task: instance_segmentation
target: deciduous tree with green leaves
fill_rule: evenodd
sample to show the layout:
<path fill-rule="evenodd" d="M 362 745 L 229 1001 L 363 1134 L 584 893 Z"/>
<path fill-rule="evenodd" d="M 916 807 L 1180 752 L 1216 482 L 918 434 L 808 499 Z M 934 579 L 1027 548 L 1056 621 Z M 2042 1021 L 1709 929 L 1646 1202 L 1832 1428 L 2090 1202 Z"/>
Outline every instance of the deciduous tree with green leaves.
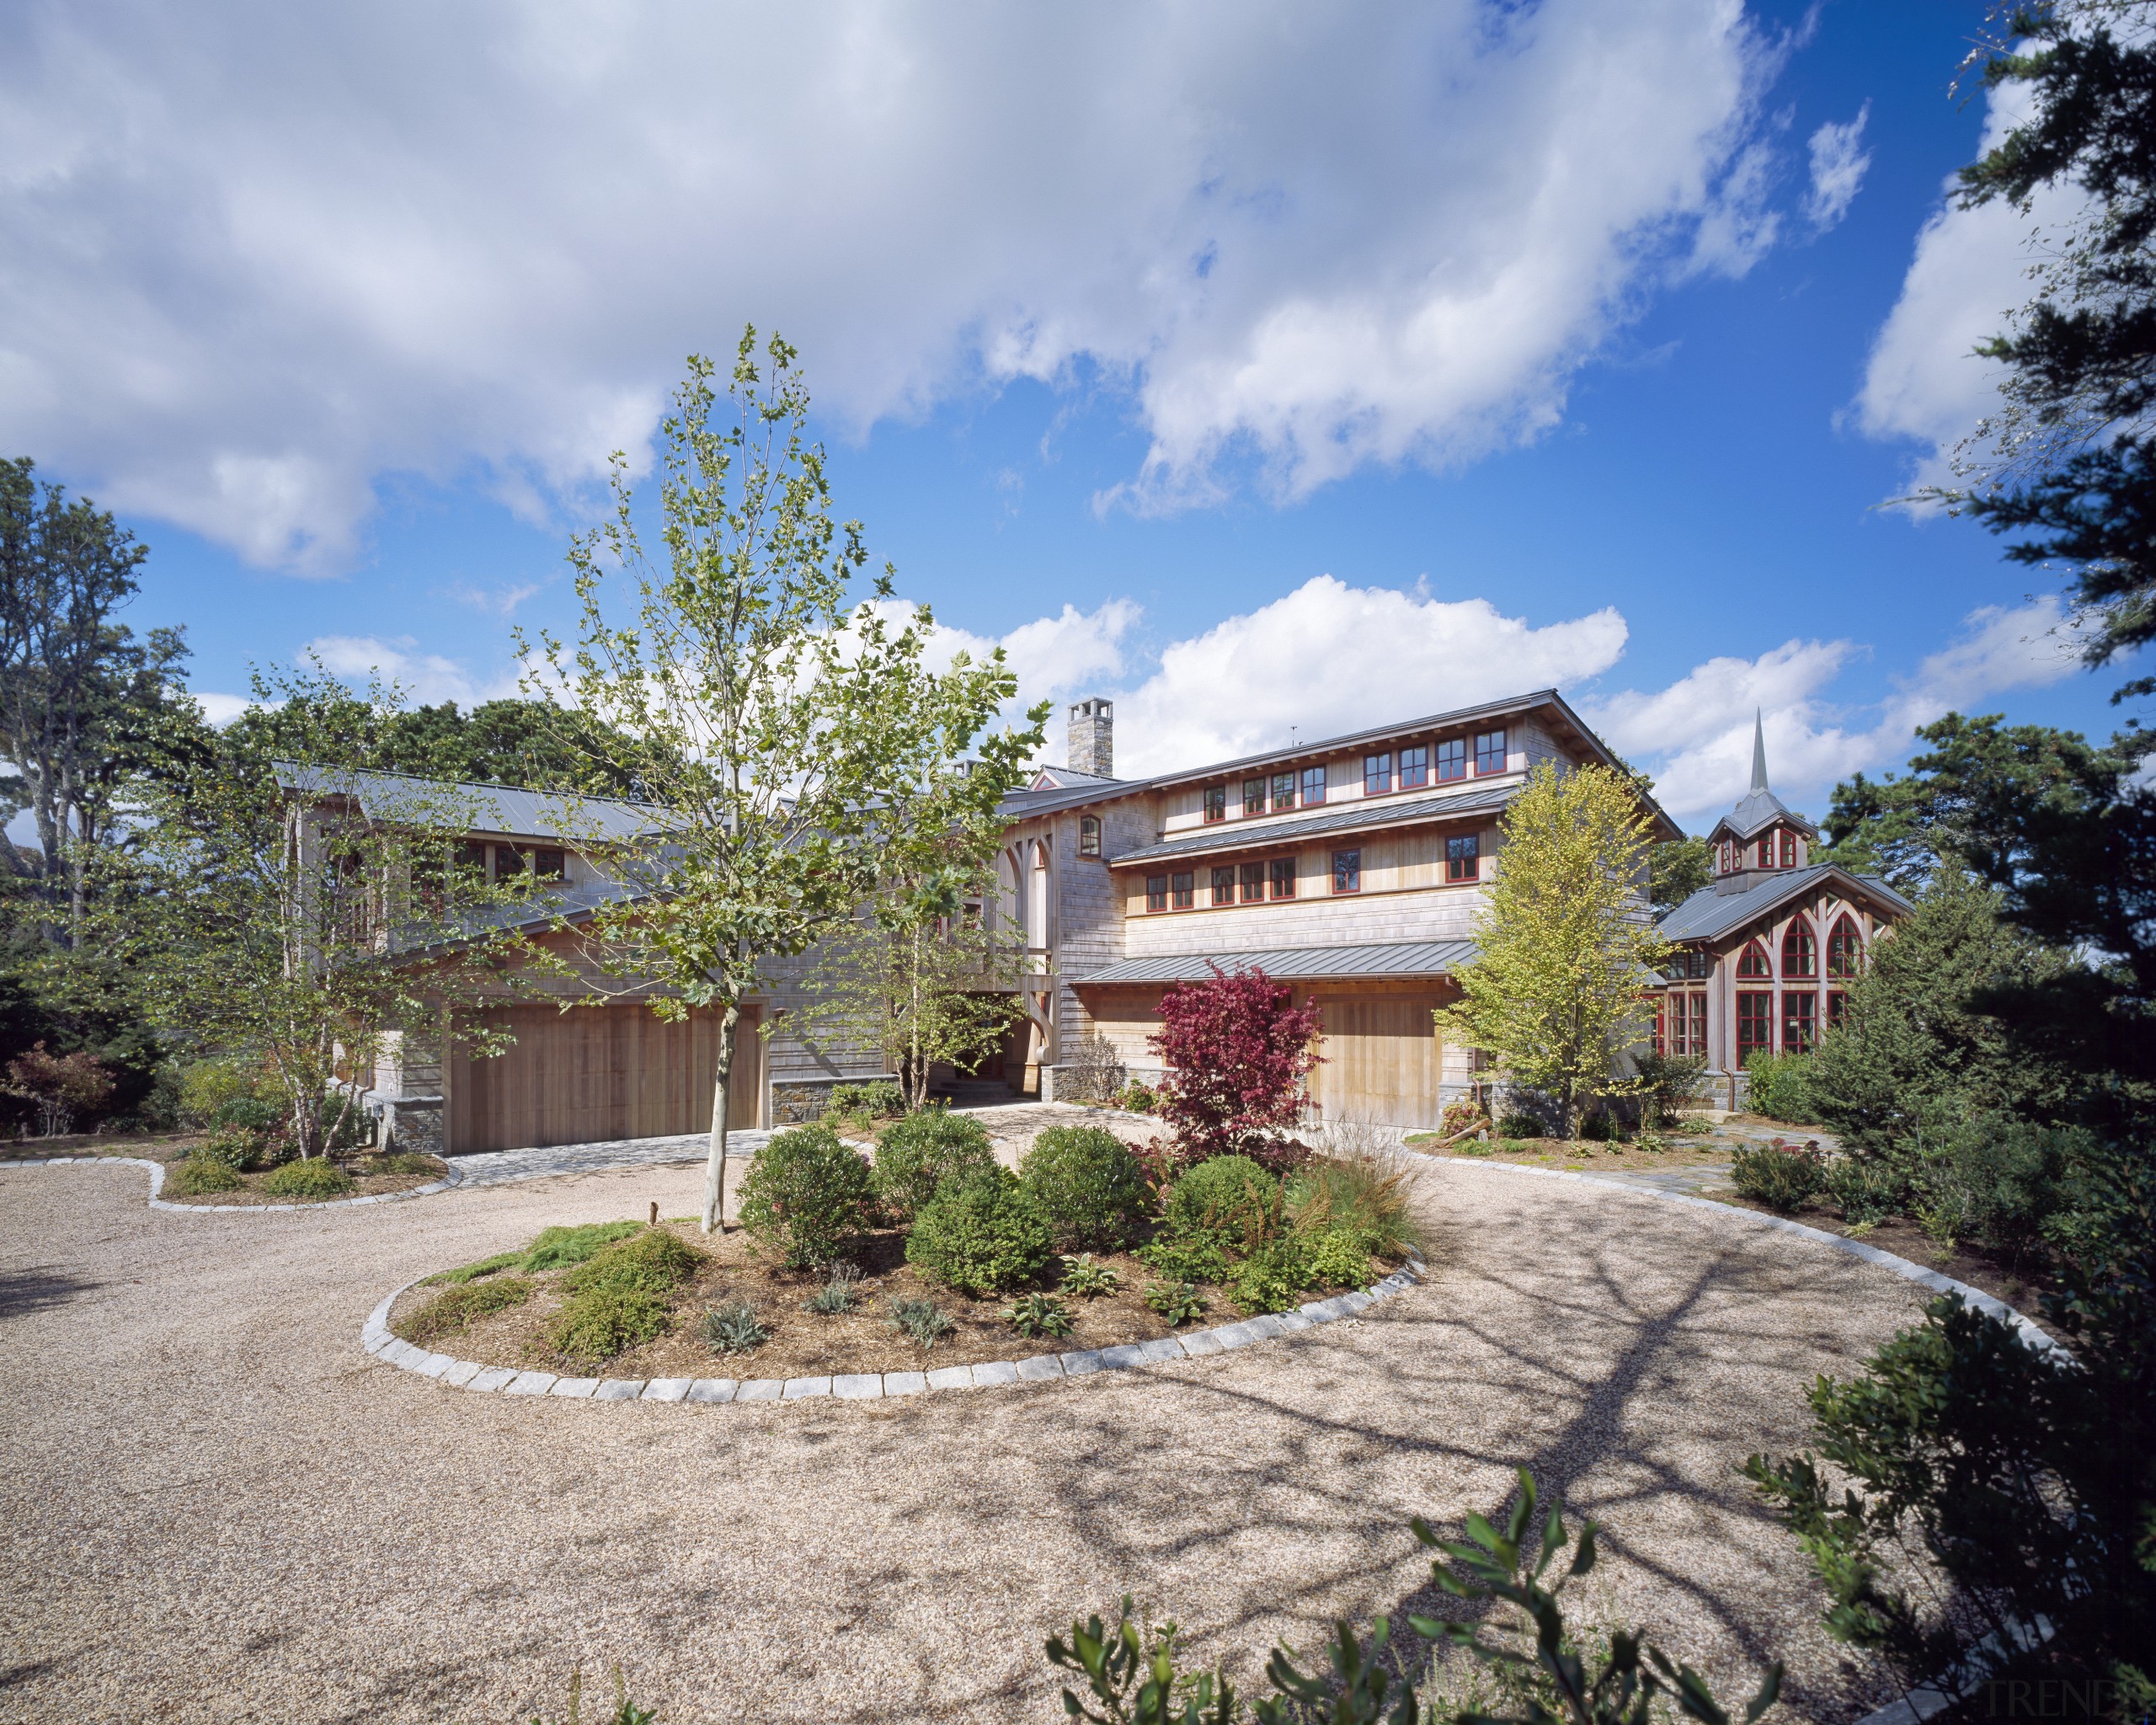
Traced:
<path fill-rule="evenodd" d="M 1437 1013 L 1438 1026 L 1492 1056 L 1513 1084 L 1539 1092 L 1557 1108 L 1564 1135 L 1573 1135 L 1585 1106 L 1598 1097 L 1624 1093 L 1636 1083 L 1616 1071 L 1621 1057 L 1648 1036 L 1649 1015 L 1643 993 L 1672 949 L 1652 931 L 1646 895 L 1652 820 L 1631 777 L 1595 764 L 1561 772 L 1545 761 L 1535 767 L 1502 817 L 1496 876 L 1475 929 L 1478 955 L 1457 973 L 1463 998 Z"/>
<path fill-rule="evenodd" d="M 896 604 L 889 567 L 857 601 L 854 584 L 868 563 L 860 524 L 835 519 L 821 447 L 806 435 L 808 395 L 790 345 L 743 334 L 721 403 L 711 360 L 693 356 L 661 430 L 664 560 L 646 553 L 622 457 L 614 458 L 614 512 L 570 552 L 582 612 L 574 646 L 542 633 L 531 692 L 552 696 L 581 723 L 597 769 L 638 787 L 652 814 L 648 831 L 606 847 L 625 892 L 579 926 L 583 952 L 615 992 L 645 992 L 662 1018 L 716 1010 L 721 1031 L 702 1226 L 708 1232 L 723 1226 L 728 1087 L 744 1003 L 766 984 L 774 961 L 799 956 L 846 921 L 891 869 L 893 846 L 908 840 L 903 812 L 977 748 L 989 765 L 976 793 L 993 802 L 998 777 L 1031 745 L 984 734 L 1017 686 L 999 652 L 978 665 L 961 654 L 940 672 L 931 668 L 931 617 Z"/>

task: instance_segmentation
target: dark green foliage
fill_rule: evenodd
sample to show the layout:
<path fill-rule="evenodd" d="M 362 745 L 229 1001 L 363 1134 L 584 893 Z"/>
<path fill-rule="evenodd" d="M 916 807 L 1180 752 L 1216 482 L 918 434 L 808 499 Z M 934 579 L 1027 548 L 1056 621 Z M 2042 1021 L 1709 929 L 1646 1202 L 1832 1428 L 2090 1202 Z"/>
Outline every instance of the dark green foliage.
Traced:
<path fill-rule="evenodd" d="M 1309 1244 L 1300 1235 L 1287 1233 L 1264 1244 L 1231 1266 L 1224 1284 L 1231 1298 L 1245 1312 L 1274 1312 L 1294 1309 L 1317 1284 Z"/>
<path fill-rule="evenodd" d="M 955 1320 L 931 1300 L 916 1298 L 893 1298 L 889 1304 L 889 1321 L 892 1327 L 908 1337 L 925 1350 L 932 1348 L 937 1342 L 955 1327 Z"/>
<path fill-rule="evenodd" d="M 1513 1110 L 1502 1115 L 1496 1124 L 1499 1139 L 1516 1141 L 1534 1139 L 1544 1135 L 1544 1127 L 1540 1120 L 1532 1114 Z"/>
<path fill-rule="evenodd" d="M 216 1108 L 210 1123 L 216 1127 L 263 1133 L 278 1130 L 285 1123 L 285 1111 L 273 1100 L 251 1095 L 232 1096 Z"/>
<path fill-rule="evenodd" d="M 548 1328 L 547 1341 L 568 1364 L 587 1370 L 598 1368 L 617 1355 L 654 1338 L 670 1327 L 672 1316 L 664 1299 L 632 1286 L 603 1284 L 586 1288 L 566 1301 Z M 500 1285 L 494 1283 L 478 1283 L 475 1289 Z"/>
<path fill-rule="evenodd" d="M 633 1220 L 567 1226 L 555 1226 L 542 1230 L 523 1256 L 522 1268 L 533 1274 L 584 1263 L 603 1247 L 640 1232 L 644 1225 Z"/>
<path fill-rule="evenodd" d="M 1518 1725 L 1644 1725 L 1675 1710 L 1704 1725 L 1730 1725 L 1730 1718 L 1699 1674 L 1630 1632 L 1610 1635 L 1606 1652 L 1584 1658 L 1566 1631 L 1560 1595 L 1568 1581 L 1589 1573 L 1597 1562 L 1598 1525 L 1587 1522 L 1575 1546 L 1564 1528 L 1561 1505 L 1554 1502 L 1537 1528 L 1538 1497 L 1531 1476 L 1520 1469 L 1520 1489 L 1502 1533 L 1479 1514 L 1466 1518 L 1466 1541 L 1441 1541 L 1419 1516 L 1410 1524 L 1417 1541 L 1442 1554 L 1431 1565 L 1437 1587 L 1458 1599 L 1512 1605 L 1519 1621 L 1511 1625 L 1486 1612 L 1470 1623 L 1409 1616 L 1406 1625 L 1423 1641 L 1453 1645 L 1500 1674 L 1525 1704 Z M 1390 1653 L 1393 1621 L 1380 1616 L 1364 1637 L 1345 1621 L 1336 1621 L 1326 1645 L 1326 1672 L 1305 1672 L 1294 1651 L 1276 1645 L 1264 1669 L 1275 1695 L 1254 1702 L 1248 1712 L 1222 1672 L 1178 1672 L 1176 1625 L 1167 1622 L 1140 1631 L 1125 1595 L 1118 1624 L 1108 1629 L 1097 1615 L 1047 1642 L 1049 1660 L 1082 1680 L 1085 1692 L 1062 1691 L 1065 1714 L 1102 1725 L 1230 1725 L 1248 1717 L 1265 1725 L 1416 1725 L 1450 1717 L 1434 1696 L 1419 1702 L 1413 1681 L 1399 1674 L 1410 1661 Z M 1753 1725 L 1778 1697 L 1783 1667 L 1776 1661 L 1742 1717 Z M 1501 1725 L 1477 1712 L 1460 1712 L 1459 1725 Z M 1569 1549 L 1571 1557 L 1554 1581 L 1544 1578 Z"/>
<path fill-rule="evenodd" d="M 324 1199 L 343 1197 L 355 1189 L 353 1178 L 344 1169 L 322 1156 L 289 1162 L 272 1171 L 264 1180 L 262 1192 L 271 1199 Z"/>
<path fill-rule="evenodd" d="M 1063 1266 L 1059 1284 L 1062 1290 L 1076 1297 L 1090 1299 L 1113 1292 L 1120 1285 L 1121 1276 L 1113 1267 L 1099 1263 L 1088 1254 L 1064 1255 L 1061 1260 Z"/>
<path fill-rule="evenodd" d="M 163 1190 L 169 1194 L 181 1197 L 201 1195 L 243 1189 L 245 1183 L 237 1169 L 225 1159 L 197 1152 L 168 1167 Z"/>
<path fill-rule="evenodd" d="M 1580 1120 L 1577 1135 L 1581 1140 L 1598 1142 L 1620 1141 L 1621 1130 L 1615 1120 L 1607 1112 L 1597 1111 L 1583 1115 Z"/>
<path fill-rule="evenodd" d="M 1960 1658 L 1966 1621 L 1994 1631 L 2048 1621 L 2050 1638 L 2024 1646 L 2006 1637 L 1993 1648 L 1992 1679 L 2107 1684 L 2115 1719 L 2137 1719 L 2156 1700 L 2147 1652 L 2156 1646 L 2156 1567 L 2149 1561 L 2156 1521 L 2156 1167 L 2143 1149 L 2101 1146 L 2088 1151 L 2079 1207 L 2052 1221 L 2063 1289 L 2043 1299 L 2047 1321 L 2073 1354 L 2041 1348 L 2013 1327 L 1948 1295 L 1931 1304 L 1924 1323 L 1890 1340 L 1852 1382 L 1822 1378 L 1812 1391 L 1813 1450 L 1776 1462 L 1755 1455 L 1744 1470 L 1812 1557 L 1833 1601 L 1824 1620 L 1835 1638 L 1884 1653 L 1908 1685 L 1928 1681 Z M 1889 1584 L 1886 1568 L 1901 1542 L 1918 1544 L 1946 1576 L 1956 1602 L 1955 1621 Z"/>
<path fill-rule="evenodd" d="M 1220 1284 L 1228 1274 L 1230 1261 L 1227 1251 L 1211 1236 L 1188 1237 L 1165 1234 L 1138 1249 L 1135 1255 L 1159 1275 L 1171 1282 Z"/>
<path fill-rule="evenodd" d="M 398 1333 L 414 1346 L 430 1347 L 435 1340 L 462 1329 L 477 1319 L 526 1303 L 532 1292 L 532 1284 L 522 1279 L 507 1276 L 449 1287 L 398 1325 Z"/>
<path fill-rule="evenodd" d="M 1150 1205 L 1143 1167 L 1132 1151 L 1112 1133 L 1099 1128 L 1056 1126 L 1040 1133 L 1020 1163 L 1020 1178 L 1048 1214 L 1059 1251 L 1122 1249 L 1140 1231 Z"/>
<path fill-rule="evenodd" d="M 258 1158 L 261 1146 L 258 1136 L 248 1131 L 228 1127 L 213 1132 L 190 1151 L 190 1158 L 220 1162 L 237 1173 L 245 1169 Z"/>
<path fill-rule="evenodd" d="M 1007 1168 L 992 1165 L 964 1170 L 949 1178 L 918 1215 L 907 1242 L 906 1259 L 922 1272 L 975 1296 L 1001 1291 L 1031 1281 L 1040 1274 L 1054 1252 L 1050 1220 L 1038 1202 Z"/>
<path fill-rule="evenodd" d="M 1649 893 L 1652 907 L 1657 915 L 1676 907 L 1711 882 L 1713 856 L 1705 838 L 1691 835 L 1682 839 L 1656 843 L 1649 851 Z"/>
<path fill-rule="evenodd" d="M 1748 1111 L 1781 1123 L 1798 1124 L 1812 1124 L 1812 1101 L 1806 1082 L 1812 1056 L 1803 1054 L 1777 1055 L 1755 1050 L 1746 1061 L 1747 1086 L 1746 1097 Z"/>
<path fill-rule="evenodd" d="M 1198 1286 L 1192 1281 L 1164 1280 L 1152 1284 L 1145 1295 L 1145 1305 L 1175 1325 L 1194 1321 L 1204 1314 L 1208 1304 Z"/>
<path fill-rule="evenodd" d="M 1634 1068 L 1642 1087 L 1639 1093 L 1645 1124 L 1653 1127 L 1674 1124 L 1684 1108 L 1694 1103 L 1699 1084 L 1707 1065 L 1704 1056 L 1665 1055 L 1645 1049 L 1633 1053 Z"/>
<path fill-rule="evenodd" d="M 755 1155 L 741 1190 L 740 1221 L 759 1248 L 776 1252 L 788 1268 L 812 1268 L 832 1263 L 851 1251 L 866 1226 L 870 1190 L 868 1167 L 826 1126 L 807 1126 L 778 1134 Z"/>
<path fill-rule="evenodd" d="M 1828 1166 L 1824 1188 L 1841 1211 L 1844 1220 L 1853 1226 L 1874 1224 L 1900 1213 L 1907 1199 L 1907 1183 L 1897 1171 L 1883 1162 L 1844 1156 Z"/>
<path fill-rule="evenodd" d="M 600 1289 L 664 1299 L 682 1283 L 694 1279 L 708 1262 L 706 1255 L 667 1229 L 651 1228 L 599 1250 L 569 1272 L 563 1284 L 573 1295 Z"/>
<path fill-rule="evenodd" d="M 1828 1174 L 1825 1159 L 1818 1151 L 1776 1140 L 1768 1145 L 1741 1147 L 1732 1158 L 1732 1181 L 1740 1194 L 1779 1211 L 1795 1211 L 1825 1186 Z"/>
<path fill-rule="evenodd" d="M 962 1171 L 992 1166 L 995 1161 L 991 1140 L 977 1120 L 935 1108 L 907 1116 L 886 1130 L 877 1142 L 873 1182 L 878 1200 L 895 1221 L 910 1221 L 929 1203 L 946 1178 Z"/>
<path fill-rule="evenodd" d="M 835 1085 L 827 1097 L 827 1109 L 830 1115 L 864 1121 L 882 1118 L 894 1118 L 905 1114 L 905 1097 L 899 1084 L 894 1081 L 876 1081 L 865 1082 Z"/>
<path fill-rule="evenodd" d="M 714 1352 L 728 1354 L 751 1351 L 770 1339 L 772 1332 L 760 1321 L 754 1305 L 745 1299 L 738 1299 L 720 1304 L 706 1313 L 701 1327 L 704 1341 Z"/>
<path fill-rule="evenodd" d="M 2047 1222 L 2073 1204 L 2078 1184 L 2074 1172 L 2096 1153 L 2095 1141 L 2085 1133 L 2028 1126 L 2021 1123 L 1981 1118 L 1953 1124 L 1924 1146 L 1910 1178 L 1909 1208 L 1929 1234 L 1943 1243 L 1972 1241 L 2016 1256 L 2040 1248 Z"/>
<path fill-rule="evenodd" d="M 1070 1335 L 1075 1324 L 1067 1306 L 1053 1295 L 1036 1291 L 1022 1297 L 1004 1313 L 1005 1319 L 1020 1337 L 1060 1338 Z"/>
<path fill-rule="evenodd" d="M 859 1270 L 850 1263 L 842 1263 L 833 1265 L 828 1280 L 806 1300 L 803 1308 L 813 1314 L 825 1316 L 841 1315 L 852 1310 L 858 1303 Z"/>
<path fill-rule="evenodd" d="M 1166 1233 L 1181 1240 L 1213 1240 L 1229 1252 L 1249 1252 L 1278 1235 L 1285 1222 L 1285 1194 L 1283 1180 L 1251 1159 L 1239 1156 L 1223 1156 L 1198 1163 L 1179 1178 L 1170 1190 L 1165 1210 Z"/>

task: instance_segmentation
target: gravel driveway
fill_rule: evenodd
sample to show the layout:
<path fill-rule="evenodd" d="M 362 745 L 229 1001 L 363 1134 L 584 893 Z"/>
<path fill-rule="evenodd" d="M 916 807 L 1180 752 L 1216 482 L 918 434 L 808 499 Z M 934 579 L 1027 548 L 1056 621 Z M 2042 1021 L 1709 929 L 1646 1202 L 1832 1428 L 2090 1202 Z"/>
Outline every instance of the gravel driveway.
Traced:
<path fill-rule="evenodd" d="M 1431 1280 L 1369 1317 L 1217 1358 L 1035 1386 L 886 1402 L 711 1407 L 506 1400 L 460 1392 L 368 1361 L 356 1339 L 369 1308 L 407 1278 L 520 1242 L 543 1225 L 691 1210 L 699 1172 L 680 1166 L 578 1175 L 372 1209 L 227 1217 L 151 1213 L 139 1170 L 84 1167 L 0 1171 L 1 1719 L 516 1722 L 559 1715 L 572 1664 L 594 1679 L 616 1660 L 664 1725 L 698 1720 L 1059 1720 L 1043 1637 L 1130 1589 L 1249 1680 L 1275 1637 L 1315 1648 L 1330 1616 L 1430 1607 L 1407 1517 L 1421 1511 L 1441 1528 L 1501 1503 L 1521 1461 L 1609 1529 L 1591 1605 L 1621 1574 L 1626 1611 L 1738 1694 L 1773 1652 L 1790 1660 L 1795 1712 L 1838 1721 L 1863 1710 L 1822 1636 L 1806 1565 L 1731 1472 L 1749 1450 L 1800 1441 L 1811 1375 L 1849 1368 L 1919 1309 L 1919 1290 L 1826 1247 L 1648 1196 L 1455 1162 L 1415 1173 L 1430 1229 Z"/>

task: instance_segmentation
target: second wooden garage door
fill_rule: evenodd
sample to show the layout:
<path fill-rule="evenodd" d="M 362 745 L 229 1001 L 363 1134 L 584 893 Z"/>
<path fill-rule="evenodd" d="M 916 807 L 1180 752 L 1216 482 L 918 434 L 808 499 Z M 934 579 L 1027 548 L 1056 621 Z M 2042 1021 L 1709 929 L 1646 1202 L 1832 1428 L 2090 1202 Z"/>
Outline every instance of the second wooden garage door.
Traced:
<path fill-rule="evenodd" d="M 1320 1051 L 1325 1058 L 1311 1081 L 1322 1117 L 1328 1120 L 1358 1119 L 1401 1126 L 1434 1126 L 1442 1111 L 1440 1085 L 1441 1046 L 1433 1020 L 1435 997 L 1327 997 L 1318 996 L 1324 1031 Z"/>
<path fill-rule="evenodd" d="M 664 1023 L 644 1005 L 624 1005 L 558 1012 L 549 1007 L 517 1007 L 495 1016 L 516 1037 L 514 1047 L 494 1059 L 456 1058 L 448 1099 L 449 1149 L 452 1154 L 694 1133 L 708 1130 L 718 1053 L 718 1015 L 700 1011 L 681 1023 Z M 754 1007 L 742 1013 L 729 1087 L 728 1128 L 759 1124 L 763 1048 Z"/>

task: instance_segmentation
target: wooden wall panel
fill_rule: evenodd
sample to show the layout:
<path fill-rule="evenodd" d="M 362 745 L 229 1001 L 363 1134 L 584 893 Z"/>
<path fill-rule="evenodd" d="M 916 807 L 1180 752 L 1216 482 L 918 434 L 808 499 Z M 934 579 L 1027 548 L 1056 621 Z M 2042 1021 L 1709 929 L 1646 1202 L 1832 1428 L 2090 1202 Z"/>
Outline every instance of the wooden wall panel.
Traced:
<path fill-rule="evenodd" d="M 1314 1092 L 1323 1118 L 1332 1120 L 1356 1118 L 1401 1126 L 1434 1126 L 1442 1112 L 1440 1085 L 1443 1051 L 1432 1017 L 1436 996 L 1338 996 L 1319 994 L 1318 1001 L 1324 1028 L 1320 1052 L 1324 1058 L 1314 1077 Z"/>
<path fill-rule="evenodd" d="M 450 1149 L 453 1154 L 675 1135 L 707 1130 L 719 1043 L 718 1014 L 700 1011 L 680 1023 L 665 1023 L 643 1004 L 557 1011 L 548 1007 L 519 1007 L 493 1016 L 515 1036 L 515 1046 L 491 1060 L 457 1055 L 449 1093 Z M 728 1127 L 746 1129 L 761 1124 L 763 1044 L 754 1007 L 744 1009 L 737 1033 L 735 1065 L 729 1081 Z"/>

